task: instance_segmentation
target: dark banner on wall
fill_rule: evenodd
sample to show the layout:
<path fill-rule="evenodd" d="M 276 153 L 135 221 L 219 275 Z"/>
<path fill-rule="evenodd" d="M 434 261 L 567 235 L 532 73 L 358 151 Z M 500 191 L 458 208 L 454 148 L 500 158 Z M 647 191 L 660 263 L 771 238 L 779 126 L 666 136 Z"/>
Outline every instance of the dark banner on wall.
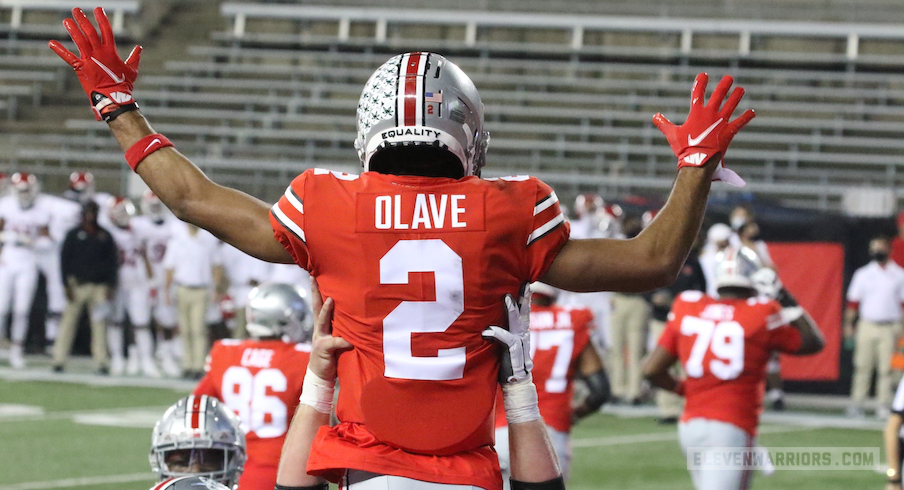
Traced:
<path fill-rule="evenodd" d="M 837 243 L 815 242 L 786 242 L 782 243 L 768 243 L 769 252 L 786 287 L 816 322 L 826 339 L 826 345 L 822 352 L 815 355 L 802 357 L 783 355 L 781 361 L 783 379 L 798 381 L 836 381 L 839 377 L 841 339 L 842 307 L 844 272 L 844 247 Z"/>

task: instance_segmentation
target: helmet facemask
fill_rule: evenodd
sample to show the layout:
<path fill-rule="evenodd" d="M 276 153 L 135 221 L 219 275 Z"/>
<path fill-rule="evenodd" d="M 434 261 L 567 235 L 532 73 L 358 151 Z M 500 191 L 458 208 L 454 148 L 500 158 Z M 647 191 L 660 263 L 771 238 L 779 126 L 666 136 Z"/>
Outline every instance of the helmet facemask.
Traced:
<path fill-rule="evenodd" d="M 460 68 L 443 57 L 432 53 L 416 52 L 395 56 L 378 68 L 365 85 L 357 110 L 357 136 L 355 143 L 364 171 L 378 171 L 382 173 L 452 177 L 479 175 L 484 163 L 490 134 L 484 130 L 484 107 L 474 84 Z M 456 159 L 461 169 L 449 168 Z M 455 159 L 448 158 L 445 153 L 450 153 Z"/>

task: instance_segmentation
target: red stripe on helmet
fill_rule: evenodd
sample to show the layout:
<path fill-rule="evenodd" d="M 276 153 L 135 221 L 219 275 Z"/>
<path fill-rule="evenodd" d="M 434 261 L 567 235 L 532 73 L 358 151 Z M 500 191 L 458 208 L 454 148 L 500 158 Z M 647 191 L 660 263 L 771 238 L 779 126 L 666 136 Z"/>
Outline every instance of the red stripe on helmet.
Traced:
<path fill-rule="evenodd" d="M 202 400 L 201 397 L 195 396 L 197 397 L 193 397 L 192 409 L 191 426 L 192 429 L 198 429 L 200 424 L 199 420 Z"/>
<path fill-rule="evenodd" d="M 424 57 L 421 52 L 411 53 L 408 59 L 408 63 L 406 69 L 404 92 L 404 126 L 412 126 L 416 125 L 416 116 L 418 99 L 417 94 L 418 75 L 420 70 L 420 66 Z"/>

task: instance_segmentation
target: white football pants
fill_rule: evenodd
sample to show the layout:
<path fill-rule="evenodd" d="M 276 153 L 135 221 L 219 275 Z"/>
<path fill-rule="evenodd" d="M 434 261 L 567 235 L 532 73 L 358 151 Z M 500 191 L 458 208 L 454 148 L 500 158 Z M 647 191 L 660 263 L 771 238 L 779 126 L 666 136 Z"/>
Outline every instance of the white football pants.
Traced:
<path fill-rule="evenodd" d="M 678 431 L 680 445 L 683 453 L 687 456 L 688 448 L 697 447 L 739 448 L 739 450 L 748 450 L 754 446 L 752 437 L 742 429 L 730 423 L 702 418 L 695 418 L 685 422 L 679 423 Z M 727 467 L 721 467 L 716 469 L 699 469 L 689 470 L 696 490 L 740 490 L 749 488 L 753 474 L 753 470 Z"/>
<path fill-rule="evenodd" d="M 28 325 L 28 318 L 38 281 L 38 269 L 34 262 L 28 261 L 20 263 L 6 263 L 0 266 L 0 334 L 6 330 L 6 318 L 12 305 L 12 327 L 10 333 L 10 339 L 15 344 L 23 344 L 27 335 Z"/>
<path fill-rule="evenodd" d="M 428 482 L 397 476 L 384 475 L 358 470 L 348 470 L 339 487 L 344 490 L 485 490 L 480 487 L 468 485 L 463 485 L 447 484 Z"/>

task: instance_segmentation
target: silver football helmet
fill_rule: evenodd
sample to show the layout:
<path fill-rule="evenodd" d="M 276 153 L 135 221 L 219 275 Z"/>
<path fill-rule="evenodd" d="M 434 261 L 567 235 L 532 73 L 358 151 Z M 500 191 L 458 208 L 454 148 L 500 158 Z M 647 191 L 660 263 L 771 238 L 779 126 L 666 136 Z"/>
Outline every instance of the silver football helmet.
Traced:
<path fill-rule="evenodd" d="M 412 145 L 433 146 L 446 149 L 461 161 L 464 176 L 479 175 L 484 164 L 489 135 L 484 129 L 484 107 L 474 83 L 459 67 L 441 55 L 425 52 L 412 52 L 395 56 L 375 71 L 366 84 L 358 104 L 356 121 L 357 135 L 355 143 L 364 171 L 370 170 L 371 158 L 383 148 Z"/>
<path fill-rule="evenodd" d="M 228 487 L 214 480 L 208 478 L 197 476 L 183 476 L 185 477 L 171 478 L 158 483 L 149 490 L 230 490 Z"/>
<path fill-rule="evenodd" d="M 284 337 L 293 342 L 310 342 L 313 332 L 314 319 L 312 311 L 307 299 L 308 293 L 303 289 L 292 284 L 280 283 L 265 283 L 256 287 L 250 292 L 246 308 L 247 331 L 253 338 L 270 337 Z"/>
<path fill-rule="evenodd" d="M 149 458 L 152 470 L 162 479 L 184 476 L 201 476 L 215 480 L 232 489 L 236 486 L 246 461 L 245 434 L 236 415 L 220 401 L 213 397 L 192 395 L 181 399 L 168 409 L 154 427 Z"/>
<path fill-rule="evenodd" d="M 715 281 L 717 290 L 724 288 L 747 288 L 756 293 L 756 288 L 753 279 L 754 275 L 763 267 L 760 259 L 752 249 L 745 247 L 739 248 L 728 248 L 716 254 L 716 264 Z"/>

